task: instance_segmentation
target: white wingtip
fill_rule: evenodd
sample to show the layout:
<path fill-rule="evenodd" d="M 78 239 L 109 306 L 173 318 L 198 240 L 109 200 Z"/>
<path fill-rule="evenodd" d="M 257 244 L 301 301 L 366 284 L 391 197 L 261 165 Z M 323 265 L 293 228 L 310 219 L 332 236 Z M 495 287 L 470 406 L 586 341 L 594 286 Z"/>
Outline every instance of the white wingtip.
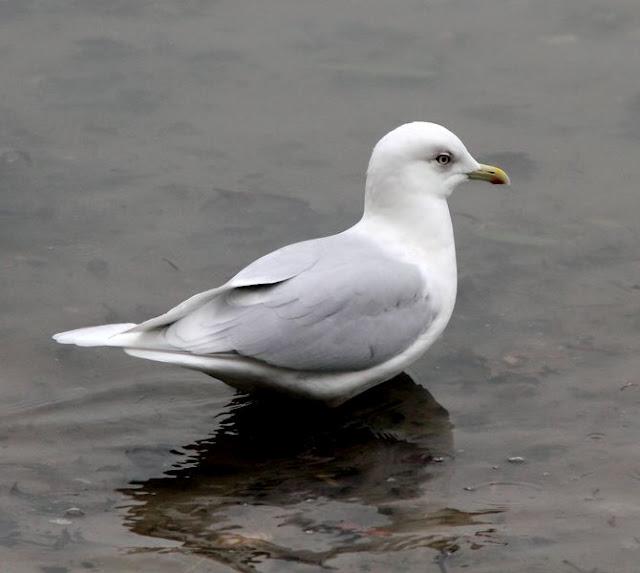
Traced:
<path fill-rule="evenodd" d="M 121 323 L 119 324 L 112 324 L 89 327 L 72 330 L 55 334 L 52 338 L 57 342 L 61 344 L 73 344 L 86 347 L 95 346 L 107 346 L 111 345 L 109 339 L 137 325 L 134 323 Z"/>

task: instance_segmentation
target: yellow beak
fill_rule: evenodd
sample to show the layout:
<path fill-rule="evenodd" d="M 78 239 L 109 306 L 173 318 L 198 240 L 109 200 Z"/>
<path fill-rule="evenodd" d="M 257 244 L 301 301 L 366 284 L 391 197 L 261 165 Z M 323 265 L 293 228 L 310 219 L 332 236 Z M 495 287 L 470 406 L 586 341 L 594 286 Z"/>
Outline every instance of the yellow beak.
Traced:
<path fill-rule="evenodd" d="M 487 181 L 493 184 L 504 184 L 509 185 L 510 181 L 509 177 L 505 171 L 498 167 L 481 164 L 479 169 L 468 174 L 468 179 Z"/>

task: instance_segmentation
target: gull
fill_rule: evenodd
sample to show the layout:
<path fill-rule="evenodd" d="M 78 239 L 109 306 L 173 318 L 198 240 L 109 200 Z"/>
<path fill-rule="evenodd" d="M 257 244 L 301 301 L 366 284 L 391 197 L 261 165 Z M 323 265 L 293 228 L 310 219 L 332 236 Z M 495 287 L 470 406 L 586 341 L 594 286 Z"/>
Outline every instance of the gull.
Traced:
<path fill-rule="evenodd" d="M 440 125 L 427 122 L 405 123 L 384 136 L 374 147 L 367 169 L 363 215 L 357 223 L 341 233 L 288 245 L 257 259 L 221 286 L 196 294 L 163 314 L 139 324 L 130 323 L 95 326 L 58 333 L 52 337 L 61 344 L 120 347 L 129 355 L 202 371 L 242 391 L 273 390 L 337 405 L 377 384 L 393 378 L 422 355 L 440 337 L 453 312 L 457 288 L 457 272 L 454 236 L 447 199 L 458 185 L 468 180 L 481 180 L 496 184 L 509 184 L 509 178 L 501 168 L 478 163 L 455 134 Z"/>

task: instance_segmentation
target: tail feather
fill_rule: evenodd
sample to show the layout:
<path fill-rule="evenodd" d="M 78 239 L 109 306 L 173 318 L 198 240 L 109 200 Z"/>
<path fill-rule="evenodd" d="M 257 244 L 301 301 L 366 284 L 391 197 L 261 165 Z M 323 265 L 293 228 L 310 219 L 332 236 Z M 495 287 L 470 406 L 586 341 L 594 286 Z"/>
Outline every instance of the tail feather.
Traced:
<path fill-rule="evenodd" d="M 112 324 L 89 327 L 77 329 L 59 333 L 53 335 L 53 339 L 62 344 L 74 344 L 78 346 L 106 346 L 113 345 L 111 339 L 117 335 L 122 333 L 136 325 L 131 323 L 121 323 L 119 324 Z"/>
<path fill-rule="evenodd" d="M 82 328 L 63 332 L 53 335 L 53 339 L 62 344 L 72 344 L 85 347 L 107 346 L 124 348 L 128 347 L 154 349 L 166 349 L 167 345 L 163 339 L 162 331 L 138 332 L 127 332 L 137 324 L 132 323 L 121 323 L 119 324 L 111 324 Z"/>

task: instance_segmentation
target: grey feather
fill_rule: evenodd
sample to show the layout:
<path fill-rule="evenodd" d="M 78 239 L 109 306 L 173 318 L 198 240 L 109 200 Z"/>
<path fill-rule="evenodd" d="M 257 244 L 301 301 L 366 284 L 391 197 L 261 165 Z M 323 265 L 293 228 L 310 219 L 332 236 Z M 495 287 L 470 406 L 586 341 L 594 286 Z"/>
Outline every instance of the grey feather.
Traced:
<path fill-rule="evenodd" d="M 198 354 L 236 353 L 285 368 L 315 371 L 340 371 L 365 369 L 388 360 L 410 346 L 432 321 L 437 311 L 426 295 L 425 280 L 416 266 L 400 261 L 356 236 L 342 234 L 289 246 L 260 259 L 241 272 L 212 298 L 176 321 L 166 329 L 164 338 L 173 348 Z"/>
<path fill-rule="evenodd" d="M 295 276 L 308 269 L 316 263 L 320 257 L 319 240 L 310 240 L 283 247 L 258 259 L 246 267 L 230 280 L 227 284 L 233 287 L 251 286 L 258 284 L 272 284 L 286 280 Z"/>
<path fill-rule="evenodd" d="M 286 280 L 311 267 L 318 259 L 319 255 L 315 244 L 318 240 L 310 240 L 281 248 L 258 259 L 246 267 L 223 286 L 205 291 L 194 295 L 163 314 L 148 320 L 132 328 L 127 332 L 143 332 L 169 325 L 186 316 L 216 297 L 221 292 L 230 288 L 248 286 L 258 284 L 272 284 Z"/>

